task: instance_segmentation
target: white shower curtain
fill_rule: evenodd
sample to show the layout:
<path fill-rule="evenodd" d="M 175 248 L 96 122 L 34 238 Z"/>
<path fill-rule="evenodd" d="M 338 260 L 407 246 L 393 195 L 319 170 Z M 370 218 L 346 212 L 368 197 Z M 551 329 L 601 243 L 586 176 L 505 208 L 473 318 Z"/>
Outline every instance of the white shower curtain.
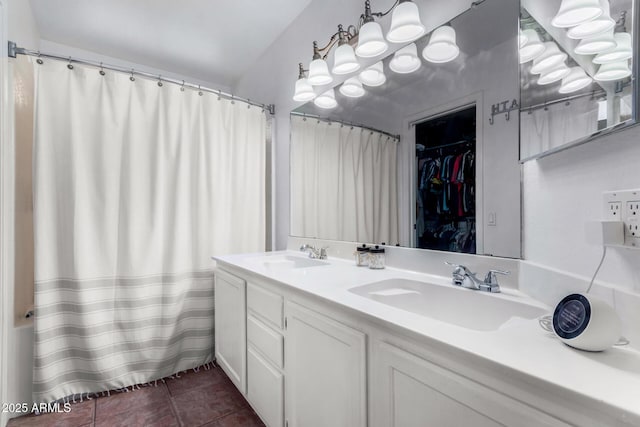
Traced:
<path fill-rule="evenodd" d="M 97 69 L 76 66 L 71 71 L 65 63 L 50 60 L 36 66 L 36 93 L 34 169 L 35 275 L 35 326 L 34 401 L 50 401 L 73 395 L 115 389 L 154 380 L 213 360 L 214 311 L 211 255 L 265 250 L 265 115 L 260 108 L 225 100 L 206 92 L 202 97 L 195 91 L 139 78 L 132 82 L 126 74 L 107 71 L 103 77 Z"/>
<path fill-rule="evenodd" d="M 385 134 L 358 127 L 291 115 L 291 235 L 338 240 L 394 244 L 398 242 L 397 163 L 397 148 L 398 140 Z"/>

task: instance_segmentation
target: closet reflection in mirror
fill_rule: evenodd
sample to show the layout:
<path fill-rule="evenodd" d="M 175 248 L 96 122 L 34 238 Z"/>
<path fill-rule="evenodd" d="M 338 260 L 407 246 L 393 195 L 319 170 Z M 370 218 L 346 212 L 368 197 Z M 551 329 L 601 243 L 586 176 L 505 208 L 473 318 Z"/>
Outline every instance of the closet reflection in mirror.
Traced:
<path fill-rule="evenodd" d="M 521 71 L 521 158 L 525 160 L 552 153 L 588 140 L 593 136 L 635 123 L 634 106 L 637 91 L 632 74 L 634 55 L 637 50 L 634 17 L 636 13 L 633 0 L 600 0 L 595 2 L 599 7 L 595 18 L 581 17 L 570 10 L 563 9 L 559 0 L 521 0 L 520 29 L 519 39 Z"/>
<path fill-rule="evenodd" d="M 387 81 L 379 86 L 363 86 L 365 94 L 358 98 L 346 96 L 342 83 L 335 87 L 336 108 L 323 109 L 310 102 L 294 110 L 291 117 L 290 177 L 291 187 L 291 236 L 394 245 L 518 258 L 520 254 L 520 174 L 517 114 L 507 121 L 501 114 L 490 124 L 491 104 L 507 99 L 517 99 L 519 94 L 517 36 L 518 4 L 508 0 L 487 0 L 451 20 L 433 24 L 429 31 L 448 23 L 454 31 L 460 52 L 456 58 L 446 63 L 428 62 L 422 54 L 430 39 L 430 33 L 416 41 L 415 46 L 401 51 L 418 53 L 419 68 L 407 73 L 396 73 L 402 63 L 392 51 L 380 62 Z M 358 75 L 345 77 L 350 83 Z"/>

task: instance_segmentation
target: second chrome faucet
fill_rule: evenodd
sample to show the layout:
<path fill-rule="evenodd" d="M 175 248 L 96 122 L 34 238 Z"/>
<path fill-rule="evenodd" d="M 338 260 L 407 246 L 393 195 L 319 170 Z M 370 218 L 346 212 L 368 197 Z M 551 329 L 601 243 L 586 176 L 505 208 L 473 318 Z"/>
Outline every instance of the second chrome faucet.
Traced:
<path fill-rule="evenodd" d="M 454 267 L 452 274 L 452 284 L 473 290 L 477 290 L 494 293 L 500 293 L 500 287 L 496 278 L 496 274 L 507 275 L 511 273 L 509 271 L 497 270 L 493 269 L 488 272 L 483 280 L 478 279 L 475 273 L 471 272 L 465 265 L 444 262 L 448 265 Z"/>

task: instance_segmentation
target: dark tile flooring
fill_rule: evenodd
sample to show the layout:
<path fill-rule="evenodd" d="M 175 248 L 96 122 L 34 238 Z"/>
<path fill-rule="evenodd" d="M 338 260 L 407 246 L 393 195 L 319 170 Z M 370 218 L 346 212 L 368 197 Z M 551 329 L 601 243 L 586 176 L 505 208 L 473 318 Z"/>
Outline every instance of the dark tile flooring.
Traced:
<path fill-rule="evenodd" d="M 117 393 L 73 404 L 69 413 L 55 413 L 24 416 L 10 420 L 7 427 L 43 427 L 78 427 L 93 426 L 98 427 L 137 426 L 232 427 L 260 427 L 265 426 L 239 392 L 218 366 L 208 370 L 201 368 L 198 372 L 190 371 L 180 374 L 180 378 L 166 380 L 165 384 L 158 380 L 157 386 L 145 387 L 129 392 Z"/>

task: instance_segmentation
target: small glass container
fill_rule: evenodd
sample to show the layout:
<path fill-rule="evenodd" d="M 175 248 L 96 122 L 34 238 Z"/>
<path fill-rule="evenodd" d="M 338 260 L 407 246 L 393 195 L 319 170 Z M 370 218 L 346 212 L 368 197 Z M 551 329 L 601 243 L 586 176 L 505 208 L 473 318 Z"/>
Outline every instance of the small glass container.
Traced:
<path fill-rule="evenodd" d="M 374 247 L 369 249 L 369 269 L 385 269 L 385 249 L 377 245 Z"/>
<path fill-rule="evenodd" d="M 356 264 L 359 267 L 365 267 L 369 265 L 369 253 L 370 249 L 366 244 L 362 244 L 362 246 L 357 247 L 355 254 L 354 252 Z"/>

